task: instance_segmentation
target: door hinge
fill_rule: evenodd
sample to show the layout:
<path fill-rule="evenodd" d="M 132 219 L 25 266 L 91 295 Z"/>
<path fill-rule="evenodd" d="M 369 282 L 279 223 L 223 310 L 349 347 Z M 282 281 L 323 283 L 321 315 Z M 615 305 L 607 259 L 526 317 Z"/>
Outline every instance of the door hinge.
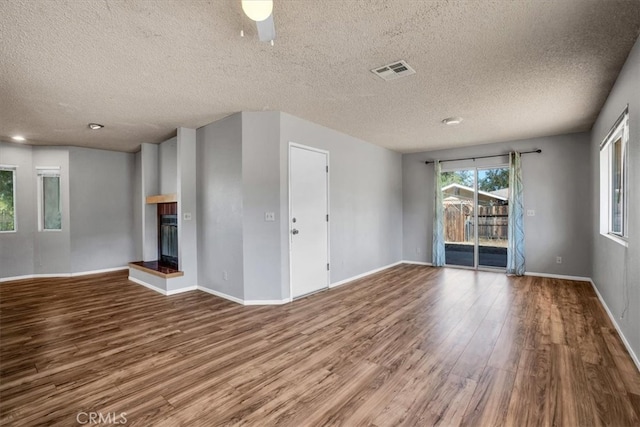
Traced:
<path fill-rule="evenodd" d="M 329 168 L 327 165 L 326 167 L 326 171 L 328 174 L 329 170 Z"/>
<path fill-rule="evenodd" d="M 329 271 L 330 270 L 330 266 L 328 262 L 327 264 L 327 270 Z"/>
<path fill-rule="evenodd" d="M 327 213 L 326 217 L 326 221 L 329 222 L 329 216 Z"/>

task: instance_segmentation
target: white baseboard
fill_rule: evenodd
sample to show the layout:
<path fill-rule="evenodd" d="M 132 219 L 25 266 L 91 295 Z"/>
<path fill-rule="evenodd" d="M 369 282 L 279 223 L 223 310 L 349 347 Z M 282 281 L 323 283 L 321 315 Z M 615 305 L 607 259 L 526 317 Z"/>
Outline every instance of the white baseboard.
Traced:
<path fill-rule="evenodd" d="M 202 291 L 228 300 L 236 303 L 244 305 L 244 300 L 224 293 L 217 291 L 201 286 L 197 286 L 197 289 Z"/>
<path fill-rule="evenodd" d="M 190 286 L 188 287 L 180 288 L 167 291 L 166 292 L 165 294 L 168 296 L 196 290 L 199 288 L 196 286 Z"/>
<path fill-rule="evenodd" d="M 126 270 L 130 267 L 126 266 L 121 266 L 119 267 L 109 268 L 96 270 L 79 272 L 71 273 L 70 276 L 72 277 L 89 275 L 106 273 L 110 272 Z"/>
<path fill-rule="evenodd" d="M 640 371 L 640 360 L 633 350 L 630 344 L 627 340 L 621 329 L 618 324 L 613 314 L 610 310 L 596 286 L 593 280 L 589 279 L 589 283 L 590 282 L 599 300 L 602 305 L 618 333 L 622 341 L 625 346 L 638 370 Z"/>
<path fill-rule="evenodd" d="M 378 268 L 374 269 L 352 277 L 336 282 L 330 284 L 328 288 L 332 288 L 340 286 L 353 281 L 370 275 L 384 270 L 398 265 L 403 263 L 405 261 L 400 261 Z"/>
<path fill-rule="evenodd" d="M 161 294 L 166 296 L 167 295 L 167 291 L 163 289 L 157 287 L 143 281 L 139 279 L 129 276 L 128 279 L 129 280 L 133 282 L 155 291 Z"/>
<path fill-rule="evenodd" d="M 291 299 L 287 298 L 286 298 L 282 300 L 245 300 L 244 299 L 243 304 L 247 306 L 264 305 L 280 305 L 285 304 L 291 302 Z"/>
<path fill-rule="evenodd" d="M 0 283 L 4 282 L 20 280 L 30 279 L 34 278 L 34 275 L 23 275 L 19 276 L 14 276 L 10 277 L 0 278 Z"/>
<path fill-rule="evenodd" d="M 42 278 L 58 278 L 73 277 L 96 274 L 111 272 L 116 271 L 125 270 L 129 268 L 126 266 L 122 266 L 120 267 L 110 268 L 98 270 L 78 272 L 72 273 L 63 273 L 41 274 L 36 274 L 16 276 L 10 277 L 0 278 L 0 283 L 4 282 L 20 280 Z"/>
<path fill-rule="evenodd" d="M 580 281 L 590 282 L 592 280 L 588 277 L 576 276 L 563 275 L 543 273 L 533 272 L 525 272 L 524 276 L 530 276 L 550 278 L 561 279 L 565 280 Z"/>
<path fill-rule="evenodd" d="M 36 274 L 17 276 L 2 278 L 0 278 L 0 282 L 7 282 L 11 281 L 31 279 L 44 278 L 58 278 L 71 277 L 70 273 L 55 273 L 53 274 Z"/>
<path fill-rule="evenodd" d="M 412 261 L 406 260 L 404 260 L 400 262 L 404 264 L 418 265 L 429 266 L 433 266 L 433 264 L 429 262 Z"/>
<path fill-rule="evenodd" d="M 247 306 L 266 305 L 280 305 L 285 304 L 291 302 L 291 299 L 287 298 L 280 300 L 246 300 L 229 295 L 222 292 L 213 290 L 202 286 L 197 286 L 197 289 L 210 294 L 220 297 L 239 304 Z"/>

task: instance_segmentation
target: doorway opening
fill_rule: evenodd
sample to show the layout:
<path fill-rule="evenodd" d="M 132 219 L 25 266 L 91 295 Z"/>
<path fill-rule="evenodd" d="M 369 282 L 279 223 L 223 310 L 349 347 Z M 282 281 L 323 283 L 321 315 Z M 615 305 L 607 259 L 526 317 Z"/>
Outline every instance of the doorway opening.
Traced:
<path fill-rule="evenodd" d="M 446 171 L 441 173 L 445 236 L 445 265 L 474 268 L 506 269 L 507 261 L 508 226 L 509 167 L 500 166 L 491 168 L 471 168 Z"/>

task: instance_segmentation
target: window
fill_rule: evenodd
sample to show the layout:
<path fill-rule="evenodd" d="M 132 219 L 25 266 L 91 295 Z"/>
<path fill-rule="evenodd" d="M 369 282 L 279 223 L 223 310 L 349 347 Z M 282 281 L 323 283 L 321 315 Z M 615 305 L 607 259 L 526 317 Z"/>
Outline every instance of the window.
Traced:
<path fill-rule="evenodd" d="M 628 112 L 625 110 L 602 143 L 600 149 L 600 232 L 604 235 L 619 240 L 625 245 L 628 234 L 627 226 L 628 220 L 628 202 L 629 186 L 627 166 L 628 150 Z"/>
<path fill-rule="evenodd" d="M 7 166 L 0 166 L 0 232 L 11 232 L 16 231 L 15 206 L 15 167 Z"/>
<path fill-rule="evenodd" d="M 38 178 L 39 231 L 62 230 L 61 198 L 60 189 L 60 168 L 46 168 L 37 168 Z"/>

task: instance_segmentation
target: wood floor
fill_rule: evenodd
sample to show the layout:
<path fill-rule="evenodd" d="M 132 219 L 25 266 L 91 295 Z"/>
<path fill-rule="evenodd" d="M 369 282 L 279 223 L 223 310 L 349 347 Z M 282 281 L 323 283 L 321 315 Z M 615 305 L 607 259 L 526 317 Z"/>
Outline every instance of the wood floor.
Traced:
<path fill-rule="evenodd" d="M 484 426 L 640 426 L 640 376 L 588 283 L 529 277 L 515 278 L 495 273 L 401 265 L 346 285 L 282 306 L 244 307 L 199 291 L 165 297 L 133 283 L 122 273 L 74 278 L 27 280 L 0 284 L 0 425 L 75 425 L 93 412 L 133 426 L 291 425 L 397 426 L 401 425 Z"/>

